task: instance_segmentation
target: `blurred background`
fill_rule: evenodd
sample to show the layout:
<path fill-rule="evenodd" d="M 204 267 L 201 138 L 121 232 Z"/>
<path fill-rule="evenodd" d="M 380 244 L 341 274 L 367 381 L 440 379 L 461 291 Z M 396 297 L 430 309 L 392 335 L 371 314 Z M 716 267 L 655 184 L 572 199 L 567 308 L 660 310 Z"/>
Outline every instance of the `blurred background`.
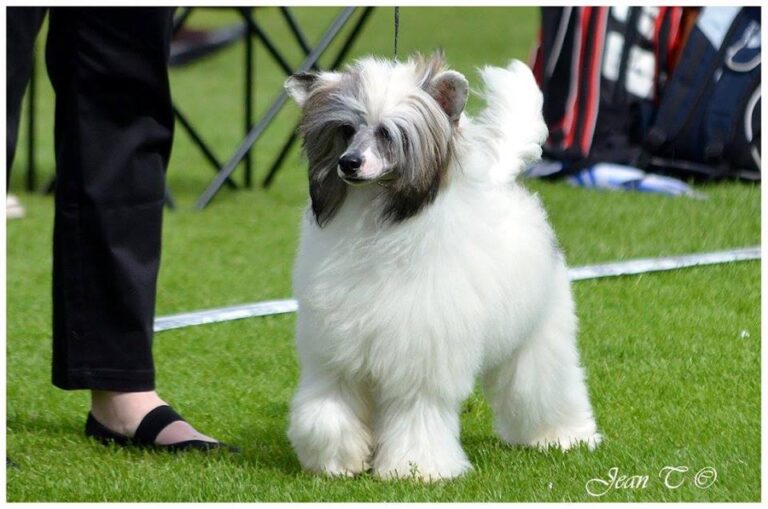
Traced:
<path fill-rule="evenodd" d="M 50 383 L 52 195 L 43 193 L 53 174 L 53 94 L 44 69 L 45 24 L 37 42 L 34 185 L 28 190 L 28 115 L 26 99 L 10 188 L 25 209 L 25 217 L 7 222 L 7 449 L 16 466 L 8 469 L 8 500 L 155 501 L 357 500 L 374 501 L 588 501 L 583 482 L 618 466 L 622 472 L 654 475 L 663 465 L 715 466 L 721 476 L 709 492 L 688 485 L 672 492 L 655 483 L 649 490 L 614 492 L 605 500 L 760 500 L 760 263 L 752 262 L 644 276 L 581 282 L 573 285 L 580 319 L 580 344 L 599 425 L 608 439 L 593 456 L 579 450 L 568 456 L 507 448 L 493 437 L 490 411 L 479 392 L 464 405 L 462 439 L 477 471 L 465 479 L 435 487 L 380 483 L 369 477 L 347 481 L 322 480 L 302 474 L 285 436 L 287 407 L 298 373 L 293 346 L 294 314 L 161 332 L 154 340 L 159 392 L 182 404 L 187 418 L 221 440 L 241 446 L 244 455 L 230 460 L 170 457 L 122 450 L 109 455 L 82 436 L 82 422 L 88 408 L 85 393 L 57 391 Z M 252 148 L 252 187 L 246 188 L 243 164 L 232 175 L 237 191 L 224 185 L 203 211 L 194 207 L 215 175 L 211 165 L 178 121 L 167 181 L 175 207 L 166 209 L 157 304 L 157 316 L 291 296 L 291 271 L 300 218 L 307 201 L 306 166 L 297 144 L 292 148 L 268 190 L 261 182 L 298 121 L 298 107 L 288 102 Z M 702 187 L 707 199 L 657 194 L 600 192 L 555 181 L 528 179 L 524 184 L 542 198 L 570 266 L 749 246 L 760 244 L 760 185 L 733 180 Z M 443 48 L 450 66 L 466 75 L 472 87 L 478 85 L 476 66 L 504 65 L 513 57 L 530 63 L 540 25 L 540 10 L 532 7 L 401 7 L 398 56 Z M 244 136 L 244 39 L 238 37 L 204 57 L 170 68 L 173 101 L 222 163 L 230 159 Z M 253 118 L 259 120 L 279 93 L 286 75 L 261 42 L 253 41 Z M 394 8 L 375 7 L 345 61 L 364 55 L 394 56 Z M 233 8 L 194 8 L 176 50 L 215 35 L 237 34 L 243 20 Z M 279 9 L 259 6 L 251 13 L 293 68 L 304 56 Z M 290 10 L 312 46 L 340 11 L 338 7 L 298 7 Z M 354 20 L 319 61 L 327 68 Z M 467 111 L 474 113 L 484 105 L 471 94 Z"/>
<path fill-rule="evenodd" d="M 279 287 L 265 280 L 246 294 L 226 296 L 225 302 L 213 298 L 210 291 L 197 294 L 187 306 L 203 306 L 289 293 L 286 284 L 298 218 L 306 196 L 305 164 L 301 157 L 299 144 L 294 145 L 268 191 L 260 186 L 277 154 L 296 126 L 299 110 L 289 101 L 252 148 L 253 188 L 243 191 L 245 174 L 242 163 L 231 178 L 242 188 L 236 191 L 224 186 L 204 213 L 192 212 L 194 205 L 215 175 L 209 162 L 178 121 L 167 179 L 168 188 L 178 210 L 166 215 L 163 271 L 170 270 L 177 255 L 174 238 L 182 242 L 178 249 L 190 273 L 205 273 L 216 278 L 210 269 L 216 262 L 237 272 L 257 265 L 267 271 L 278 271 L 282 278 Z M 444 49 L 450 65 L 471 77 L 476 66 L 489 64 L 504 65 L 511 57 L 526 60 L 535 42 L 538 21 L 536 8 L 404 8 L 400 12 L 399 55 Z M 229 160 L 244 137 L 244 109 L 245 43 L 238 37 L 232 43 L 194 61 L 170 68 L 173 101 L 221 162 Z M 53 136 L 54 95 L 45 73 L 44 52 L 46 24 L 37 40 L 35 123 L 35 192 L 28 191 L 28 103 L 25 99 L 18 147 L 9 190 L 19 196 L 28 216 L 18 227 L 40 220 L 50 227 L 52 196 L 39 193 L 49 184 L 54 171 Z M 254 120 L 262 116 L 281 90 L 286 74 L 257 40 L 252 56 Z M 367 54 L 393 57 L 394 21 L 393 8 L 374 8 L 345 61 Z M 255 8 L 252 15 L 291 65 L 297 68 L 305 56 L 277 8 Z M 195 8 L 184 24 L 191 31 L 213 31 L 241 26 L 242 19 L 235 9 Z M 312 46 L 340 12 L 339 8 L 292 8 L 295 20 Z M 282 264 L 261 263 L 254 259 L 254 250 L 245 247 L 253 243 L 284 246 Z M 360 12 L 356 13 L 318 62 L 325 69 L 342 46 Z M 217 245 L 215 251 L 200 259 L 193 254 L 205 245 Z M 202 34 L 181 34 L 182 45 L 195 44 Z M 180 288 L 164 284 L 159 292 L 170 290 L 163 302 Z M 481 105 L 470 99 L 469 110 L 477 110 Z M 51 238 L 36 228 L 42 240 Z M 269 235 L 259 239 L 257 229 Z M 215 286 L 229 284 L 210 281 Z"/>

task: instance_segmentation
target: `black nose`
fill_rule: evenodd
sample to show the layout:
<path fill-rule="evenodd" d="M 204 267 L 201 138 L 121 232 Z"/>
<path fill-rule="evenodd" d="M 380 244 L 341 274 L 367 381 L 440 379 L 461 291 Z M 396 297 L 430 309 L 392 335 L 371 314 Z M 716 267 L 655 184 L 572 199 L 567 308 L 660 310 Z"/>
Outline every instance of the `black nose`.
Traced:
<path fill-rule="evenodd" d="M 355 173 L 360 167 L 362 163 L 362 154 L 358 151 L 352 151 L 354 152 L 345 153 L 339 160 L 339 167 L 343 173 L 347 175 L 351 175 Z"/>

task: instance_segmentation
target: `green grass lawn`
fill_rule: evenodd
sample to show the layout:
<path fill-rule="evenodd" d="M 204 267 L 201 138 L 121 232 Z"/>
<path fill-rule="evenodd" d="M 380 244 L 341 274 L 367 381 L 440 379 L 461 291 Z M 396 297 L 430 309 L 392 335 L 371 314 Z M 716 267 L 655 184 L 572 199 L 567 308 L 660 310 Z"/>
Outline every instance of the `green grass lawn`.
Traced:
<path fill-rule="evenodd" d="M 590 501 L 584 484 L 616 467 L 621 475 L 649 476 L 645 488 L 612 490 L 599 501 L 758 501 L 760 497 L 760 263 L 748 262 L 573 284 L 580 320 L 580 345 L 598 425 L 607 439 L 597 451 L 543 452 L 505 446 L 492 432 L 490 410 L 479 391 L 466 402 L 462 418 L 462 442 L 476 469 L 462 479 L 425 486 L 411 481 L 381 482 L 366 474 L 356 479 L 330 480 L 303 473 L 285 436 L 289 400 L 297 383 L 298 369 L 293 346 L 294 314 L 161 332 L 155 338 L 158 392 L 203 431 L 242 448 L 242 454 L 183 455 L 105 448 L 81 435 L 89 401 L 86 392 L 63 392 L 50 385 L 50 279 L 52 224 L 52 198 L 22 191 L 25 165 L 23 136 L 11 188 L 29 210 L 26 219 L 7 222 L 7 453 L 16 465 L 7 469 L 8 501 Z M 179 128 L 167 180 L 180 208 L 165 215 L 163 260 L 158 291 L 158 315 L 290 296 L 290 271 L 306 189 L 304 167 L 298 151 L 290 156 L 271 190 L 223 191 L 205 212 L 190 209 L 213 173 Z M 530 182 L 529 187 L 541 194 L 570 265 L 750 246 L 760 243 L 760 187 L 735 183 L 703 187 L 707 200 L 587 191 L 558 183 Z M 444 47 L 450 62 L 476 84 L 475 65 L 505 63 L 510 57 L 526 58 L 537 27 L 537 11 L 529 8 L 402 8 L 400 53 Z M 224 159 L 231 154 L 242 131 L 242 44 L 193 66 L 172 71 L 172 84 L 176 99 Z M 392 54 L 392 8 L 378 8 L 352 54 Z M 256 147 L 256 178 L 260 178 L 294 124 L 298 111 L 291 104 Z M 48 175 L 53 167 L 51 125 L 53 106 L 49 86 L 40 79 L 38 165 Z M 283 78 L 260 47 L 256 55 L 258 108 L 265 110 Z M 295 9 L 313 41 L 320 35 L 336 8 Z M 193 15 L 192 25 L 217 26 L 233 21 L 231 13 L 206 11 Z M 286 40 L 284 26 L 273 8 L 256 13 L 278 41 Z M 694 485 L 695 474 L 707 466 L 717 470 L 717 480 L 706 490 Z M 689 468 L 684 475 L 669 477 L 676 489 L 665 487 L 659 471 L 668 466 Z M 470 98 L 470 111 L 480 106 Z"/>

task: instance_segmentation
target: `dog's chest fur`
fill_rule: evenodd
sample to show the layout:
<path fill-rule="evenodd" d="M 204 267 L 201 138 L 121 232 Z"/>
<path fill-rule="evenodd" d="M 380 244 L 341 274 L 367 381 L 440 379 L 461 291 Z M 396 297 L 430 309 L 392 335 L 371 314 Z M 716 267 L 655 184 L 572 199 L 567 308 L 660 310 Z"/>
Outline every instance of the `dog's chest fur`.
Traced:
<path fill-rule="evenodd" d="M 461 352 L 481 364 L 491 352 L 483 345 L 508 345 L 527 335 L 535 324 L 549 287 L 547 267 L 552 266 L 551 256 L 559 256 L 555 251 L 551 233 L 537 200 L 518 188 L 484 193 L 465 188 L 445 190 L 431 206 L 402 224 L 382 226 L 376 216 L 374 189 L 355 189 L 334 221 L 321 229 L 308 218 L 303 227 L 301 245 L 295 269 L 294 289 L 302 312 L 311 316 L 318 353 L 346 373 L 385 378 L 411 360 L 446 355 L 445 361 L 431 364 L 447 371 L 437 378 L 450 377 L 450 352 Z"/>

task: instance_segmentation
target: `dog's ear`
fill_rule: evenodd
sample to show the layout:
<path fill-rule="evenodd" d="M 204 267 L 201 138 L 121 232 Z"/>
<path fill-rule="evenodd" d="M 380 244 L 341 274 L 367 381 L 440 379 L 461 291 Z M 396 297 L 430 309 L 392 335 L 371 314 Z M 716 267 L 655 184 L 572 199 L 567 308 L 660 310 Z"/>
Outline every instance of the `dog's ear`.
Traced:
<path fill-rule="evenodd" d="M 456 71 L 449 70 L 442 72 L 434 77 L 427 88 L 427 92 L 431 95 L 446 113 L 452 122 L 457 122 L 467 102 L 469 85 L 465 77 Z"/>
<path fill-rule="evenodd" d="M 300 106 L 302 107 L 307 97 L 319 79 L 319 75 L 316 73 L 298 73 L 289 77 L 284 83 L 284 87 L 289 96 Z"/>
<path fill-rule="evenodd" d="M 290 97 L 301 107 L 302 107 L 313 90 L 322 85 L 335 82 L 341 80 L 341 74 L 336 72 L 310 73 L 298 73 L 291 76 L 284 82 L 284 88 Z"/>
<path fill-rule="evenodd" d="M 323 227 L 333 218 L 343 202 L 346 196 L 346 192 L 347 188 L 343 181 L 337 176 L 333 168 L 310 168 L 309 183 L 309 188 L 312 210 L 318 226 Z"/>
<path fill-rule="evenodd" d="M 430 178 L 424 178 L 408 184 L 401 179 L 396 179 L 386 190 L 386 200 L 383 213 L 384 219 L 389 220 L 395 223 L 401 222 L 415 215 L 427 205 L 434 201 L 438 192 L 442 178 L 435 167 L 435 173 L 424 176 Z"/>

